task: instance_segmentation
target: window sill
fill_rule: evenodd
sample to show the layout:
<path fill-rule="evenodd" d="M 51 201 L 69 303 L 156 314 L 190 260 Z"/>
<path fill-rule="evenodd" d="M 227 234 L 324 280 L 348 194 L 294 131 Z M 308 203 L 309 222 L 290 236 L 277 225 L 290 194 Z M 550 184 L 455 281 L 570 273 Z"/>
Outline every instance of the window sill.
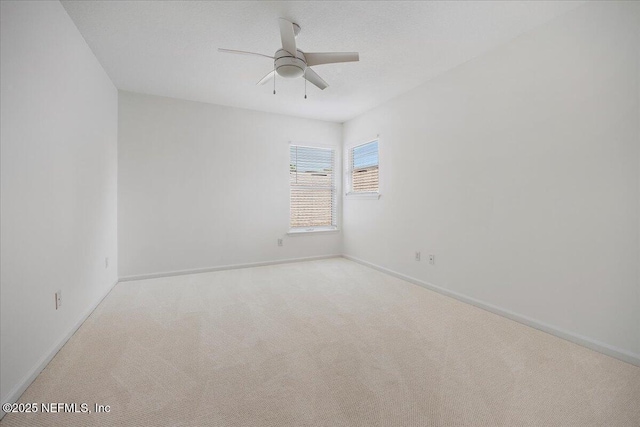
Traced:
<path fill-rule="evenodd" d="M 287 235 L 292 236 L 306 235 L 313 234 L 323 234 L 338 233 L 340 230 L 337 228 L 332 228 L 323 227 L 319 228 L 308 228 L 290 229 Z"/>
<path fill-rule="evenodd" d="M 352 193 L 346 193 L 346 197 L 348 198 L 359 199 L 378 199 L 381 197 L 381 193 L 369 193 L 361 192 L 363 193 L 354 192 L 356 193 L 350 192 Z"/>

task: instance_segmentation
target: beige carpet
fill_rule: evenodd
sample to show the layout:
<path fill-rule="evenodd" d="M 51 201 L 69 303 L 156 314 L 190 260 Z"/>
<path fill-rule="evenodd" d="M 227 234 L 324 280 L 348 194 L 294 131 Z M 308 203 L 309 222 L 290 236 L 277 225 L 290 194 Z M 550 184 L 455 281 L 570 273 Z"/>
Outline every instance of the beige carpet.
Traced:
<path fill-rule="evenodd" d="M 343 259 L 319 261 L 120 283 L 110 294 L 22 396 L 21 402 L 72 402 L 111 405 L 109 414 L 64 414 L 6 415 L 1 426 L 75 426 L 98 425 L 165 426 L 540 426 L 640 426 L 640 368 L 609 357 Z"/>

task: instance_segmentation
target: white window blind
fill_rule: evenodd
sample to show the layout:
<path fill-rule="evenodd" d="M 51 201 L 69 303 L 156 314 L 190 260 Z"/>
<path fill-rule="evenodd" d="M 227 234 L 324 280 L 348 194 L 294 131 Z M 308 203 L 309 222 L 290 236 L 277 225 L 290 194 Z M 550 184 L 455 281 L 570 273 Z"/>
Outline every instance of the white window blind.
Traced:
<path fill-rule="evenodd" d="M 377 193 L 379 190 L 379 171 L 378 140 L 354 147 L 349 150 L 349 170 L 350 192 L 355 193 Z"/>
<path fill-rule="evenodd" d="M 336 227 L 336 216 L 335 161 L 335 151 L 331 149 L 290 145 L 290 228 L 295 229 L 331 229 Z"/>

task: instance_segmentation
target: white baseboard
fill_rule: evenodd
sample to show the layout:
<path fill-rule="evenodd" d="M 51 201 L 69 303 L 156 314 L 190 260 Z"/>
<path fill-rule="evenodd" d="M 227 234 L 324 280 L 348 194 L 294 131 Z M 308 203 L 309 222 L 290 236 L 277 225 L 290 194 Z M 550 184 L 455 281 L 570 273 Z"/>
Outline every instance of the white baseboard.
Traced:
<path fill-rule="evenodd" d="M 23 379 L 9 393 L 9 394 L 1 399 L 1 403 L 15 403 L 25 391 L 71 337 L 85 321 L 102 301 L 111 291 L 118 282 L 117 280 L 111 284 L 100 298 L 91 306 L 85 312 L 71 329 L 43 356 Z M 0 408 L 0 420 L 7 414 Z"/>
<path fill-rule="evenodd" d="M 623 361 L 640 367 L 640 355 L 632 353 L 581 335 L 570 332 L 536 320 L 461 294 L 403 274 L 349 255 L 343 254 L 344 259 L 345 258 L 395 277 L 475 306 L 493 313 L 507 318 L 550 334 Z"/>
<path fill-rule="evenodd" d="M 341 257 L 341 254 L 335 254 L 331 255 L 325 255 L 308 257 L 284 259 L 268 261 L 249 263 L 227 265 L 194 269 L 170 271 L 164 272 L 126 276 L 118 278 L 120 282 L 149 279 L 182 275 L 203 273 L 227 270 L 247 268 L 280 264 L 299 262 L 309 261 Z"/>

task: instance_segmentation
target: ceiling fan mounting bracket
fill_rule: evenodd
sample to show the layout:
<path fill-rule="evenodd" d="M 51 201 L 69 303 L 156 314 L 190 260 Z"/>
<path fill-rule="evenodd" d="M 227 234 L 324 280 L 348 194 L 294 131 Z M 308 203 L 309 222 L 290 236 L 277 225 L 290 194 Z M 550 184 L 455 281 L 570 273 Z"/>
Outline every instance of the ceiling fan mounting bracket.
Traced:
<path fill-rule="evenodd" d="M 292 23 L 294 31 L 294 37 L 297 37 L 299 34 L 301 30 L 301 28 L 298 24 L 294 23 Z"/>

